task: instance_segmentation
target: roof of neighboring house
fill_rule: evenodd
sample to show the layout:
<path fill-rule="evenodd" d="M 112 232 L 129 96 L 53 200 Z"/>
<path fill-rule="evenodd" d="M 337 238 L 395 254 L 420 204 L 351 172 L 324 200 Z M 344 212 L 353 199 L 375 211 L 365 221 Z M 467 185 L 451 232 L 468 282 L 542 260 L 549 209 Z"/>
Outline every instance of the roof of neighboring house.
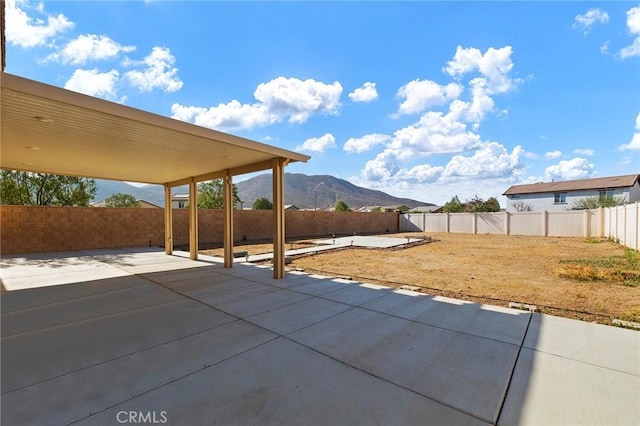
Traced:
<path fill-rule="evenodd" d="M 177 193 L 172 195 L 172 201 L 177 200 L 188 200 L 189 198 L 189 194 Z"/>
<path fill-rule="evenodd" d="M 575 180 L 552 182 L 541 182 L 532 184 L 516 185 L 511 186 L 503 195 L 530 194 L 565 191 L 608 189 L 620 188 L 633 186 L 640 178 L 640 174 L 629 175 Z"/>

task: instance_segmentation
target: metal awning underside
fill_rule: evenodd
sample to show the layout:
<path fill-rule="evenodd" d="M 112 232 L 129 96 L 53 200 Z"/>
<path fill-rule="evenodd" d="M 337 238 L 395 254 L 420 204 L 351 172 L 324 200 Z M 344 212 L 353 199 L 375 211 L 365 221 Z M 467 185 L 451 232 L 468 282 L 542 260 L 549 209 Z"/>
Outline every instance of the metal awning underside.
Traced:
<path fill-rule="evenodd" d="M 0 167 L 8 169 L 156 184 L 183 184 L 194 178 L 198 181 L 212 178 L 227 170 L 233 175 L 271 169 L 273 159 L 280 158 L 288 162 L 307 161 L 308 156 L 136 109 L 8 74 L 1 73 L 1 126 Z"/>

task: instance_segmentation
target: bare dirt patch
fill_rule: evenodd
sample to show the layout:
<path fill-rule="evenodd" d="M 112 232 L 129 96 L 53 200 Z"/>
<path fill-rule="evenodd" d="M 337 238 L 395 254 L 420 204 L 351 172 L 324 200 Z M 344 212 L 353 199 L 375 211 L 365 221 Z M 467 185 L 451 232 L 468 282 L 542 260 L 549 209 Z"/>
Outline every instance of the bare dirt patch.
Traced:
<path fill-rule="evenodd" d="M 434 242 L 399 250 L 387 250 L 355 248 L 296 258 L 290 267 L 335 276 L 399 287 L 405 285 L 420 287 L 423 292 L 506 306 L 510 301 L 536 305 L 544 312 L 579 319 L 610 323 L 613 317 L 640 322 L 640 286 L 636 285 L 640 273 L 636 251 L 631 253 L 623 246 L 607 240 L 587 240 L 579 238 L 533 237 L 523 236 L 407 233 L 392 236 L 431 236 Z M 251 255 L 271 251 L 272 244 L 239 246 L 236 250 L 248 250 Z M 309 245 L 309 240 L 293 243 L 294 249 Z M 583 274 L 584 268 L 591 268 L 591 272 Z"/>

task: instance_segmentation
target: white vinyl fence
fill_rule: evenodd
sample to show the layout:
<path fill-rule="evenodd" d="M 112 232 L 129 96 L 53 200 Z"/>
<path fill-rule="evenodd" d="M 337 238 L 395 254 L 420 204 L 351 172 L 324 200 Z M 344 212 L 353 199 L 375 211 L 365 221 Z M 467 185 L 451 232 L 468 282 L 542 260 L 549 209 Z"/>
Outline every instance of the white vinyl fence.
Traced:
<path fill-rule="evenodd" d="M 615 239 L 626 246 L 638 250 L 640 246 L 639 230 L 640 216 L 640 202 L 623 206 L 590 210 L 558 212 L 531 212 L 511 213 L 507 212 L 491 213 L 409 213 L 400 215 L 400 230 L 404 232 L 409 231 L 515 235 L 610 238 Z"/>

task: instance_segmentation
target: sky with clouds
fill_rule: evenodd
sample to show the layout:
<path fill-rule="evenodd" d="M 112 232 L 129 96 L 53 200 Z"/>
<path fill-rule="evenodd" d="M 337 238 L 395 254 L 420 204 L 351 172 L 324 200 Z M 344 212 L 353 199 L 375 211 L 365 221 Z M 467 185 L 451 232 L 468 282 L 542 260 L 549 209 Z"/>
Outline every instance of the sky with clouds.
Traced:
<path fill-rule="evenodd" d="M 640 7 L 637 2 L 186 2 L 175 1 L 97 2 L 6 0 L 7 72 L 31 79 L 311 155 L 308 164 L 291 164 L 286 171 L 311 175 L 326 174 L 346 179 L 357 185 L 441 205 L 457 194 L 461 199 L 499 197 L 512 184 L 640 173 Z"/>

